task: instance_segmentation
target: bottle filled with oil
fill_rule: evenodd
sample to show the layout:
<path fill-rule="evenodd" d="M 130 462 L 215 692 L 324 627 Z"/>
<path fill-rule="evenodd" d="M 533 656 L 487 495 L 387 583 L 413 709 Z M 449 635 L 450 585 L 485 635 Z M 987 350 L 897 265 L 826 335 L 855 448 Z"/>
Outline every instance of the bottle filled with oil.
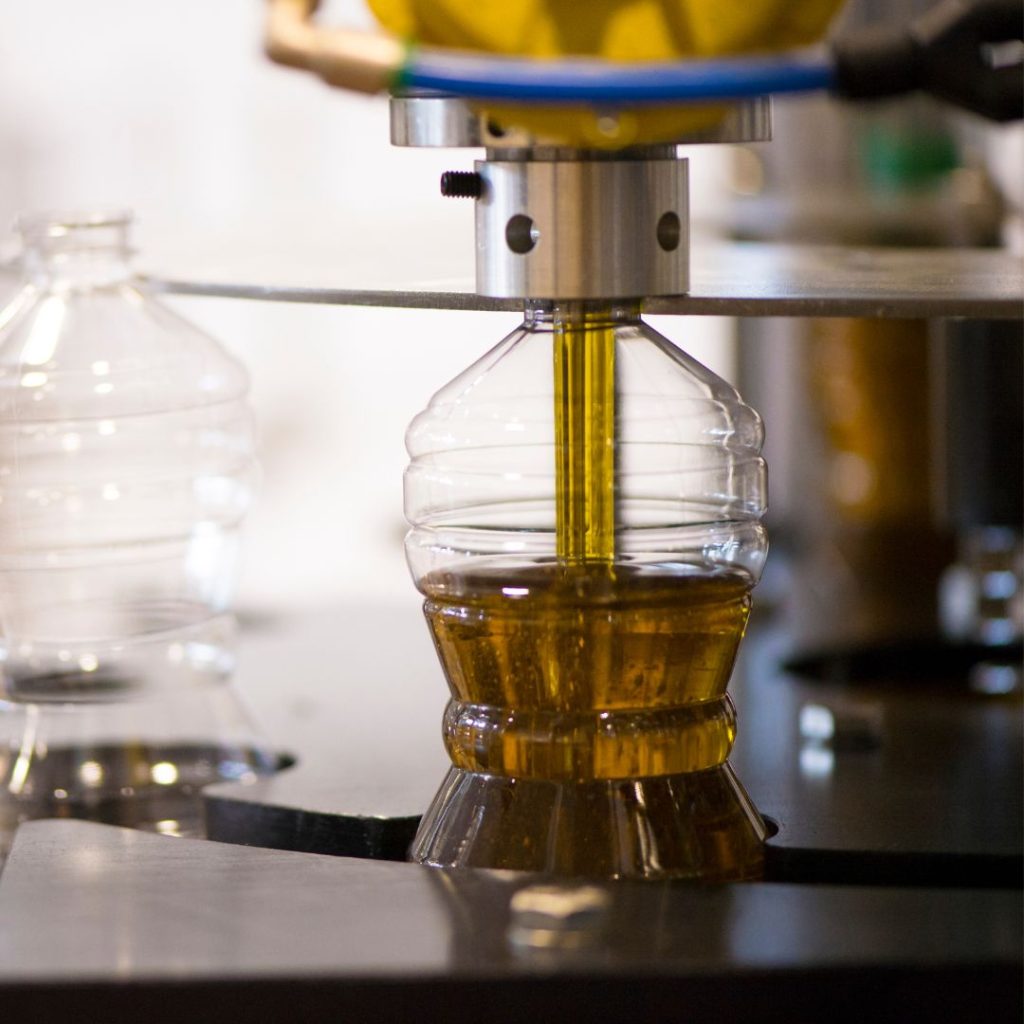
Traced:
<path fill-rule="evenodd" d="M 545 871 L 566 876 L 695 878 L 712 881 L 757 877 L 761 873 L 764 825 L 727 763 L 737 724 L 727 687 L 764 557 L 765 483 L 760 419 L 727 384 L 640 321 L 638 308 L 568 303 L 531 306 L 524 324 L 436 395 L 406 436 L 411 460 L 406 476 L 407 552 L 451 694 L 442 729 L 452 766 L 414 840 L 411 857 L 427 864 Z"/>

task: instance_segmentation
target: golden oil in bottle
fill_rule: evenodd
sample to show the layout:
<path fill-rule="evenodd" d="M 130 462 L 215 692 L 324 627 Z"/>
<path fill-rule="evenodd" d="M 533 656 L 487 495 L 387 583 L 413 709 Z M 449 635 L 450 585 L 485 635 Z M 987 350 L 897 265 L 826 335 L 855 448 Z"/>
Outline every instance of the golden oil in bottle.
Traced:
<path fill-rule="evenodd" d="M 615 336 L 613 327 L 604 319 L 607 314 L 582 312 L 575 318 L 556 322 L 553 341 L 556 484 L 556 540 L 558 560 L 567 565 L 609 565 L 615 556 Z"/>
<path fill-rule="evenodd" d="M 575 573 L 553 563 L 511 573 L 500 572 L 427 578 L 425 610 L 458 710 L 450 713 L 446 739 L 453 763 L 467 770 L 562 780 L 628 778 L 703 770 L 724 762 L 734 739 L 734 718 L 726 688 L 749 611 L 749 582 L 742 574 L 690 575 L 619 565 L 613 575 Z"/>
<path fill-rule="evenodd" d="M 448 832 L 473 838 L 458 854 L 461 864 L 592 876 L 680 876 L 722 881 L 761 875 L 763 826 L 726 764 L 735 734 L 735 715 L 726 688 L 749 610 L 750 579 L 741 573 L 697 574 L 620 564 L 610 572 L 581 573 L 553 562 L 517 570 L 434 575 L 423 581 L 426 615 L 453 694 L 444 719 L 444 739 L 454 767 L 450 792 L 461 797 L 460 813 L 471 807 L 479 819 L 447 822 Z M 431 861 L 429 820 L 419 858 Z"/>

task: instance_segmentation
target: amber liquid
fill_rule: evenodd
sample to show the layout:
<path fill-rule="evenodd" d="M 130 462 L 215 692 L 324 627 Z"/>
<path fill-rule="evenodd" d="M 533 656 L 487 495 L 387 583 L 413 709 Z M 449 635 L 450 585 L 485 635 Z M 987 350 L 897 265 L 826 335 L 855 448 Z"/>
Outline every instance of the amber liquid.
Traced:
<path fill-rule="evenodd" d="M 454 766 L 417 835 L 412 856 L 425 863 L 549 872 L 569 877 L 678 877 L 720 882 L 761 876 L 764 825 L 725 762 L 735 735 L 735 717 L 725 690 L 748 615 L 750 580 L 739 573 L 689 574 L 677 569 L 615 564 L 612 571 L 583 572 L 554 562 L 516 570 L 434 575 L 424 580 L 426 615 L 452 691 L 444 723 L 445 743 Z"/>
<path fill-rule="evenodd" d="M 453 763 L 462 768 L 512 776 L 574 780 L 624 778 L 702 770 L 724 762 L 736 733 L 732 708 L 725 691 L 749 612 L 749 579 L 738 573 L 704 574 L 617 565 L 614 572 L 588 572 L 553 563 L 516 570 L 433 576 L 424 581 L 426 615 L 454 697 L 446 721 L 446 741 Z"/>
<path fill-rule="evenodd" d="M 615 330 L 597 314 L 581 313 L 578 319 L 556 323 L 552 353 L 554 357 L 556 492 L 556 541 L 558 560 L 567 566 L 589 566 L 600 576 L 600 566 L 610 566 L 615 556 Z"/>

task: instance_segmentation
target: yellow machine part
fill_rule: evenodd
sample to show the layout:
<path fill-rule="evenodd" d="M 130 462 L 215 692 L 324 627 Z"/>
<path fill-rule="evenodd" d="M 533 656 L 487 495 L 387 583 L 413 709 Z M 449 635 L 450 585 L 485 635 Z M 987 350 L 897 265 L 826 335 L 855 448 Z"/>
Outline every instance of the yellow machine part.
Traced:
<path fill-rule="evenodd" d="M 772 52 L 810 44 L 820 39 L 844 0 L 574 0 L 367 0 L 381 24 L 395 34 L 418 43 L 508 55 L 548 58 L 566 55 L 598 56 L 615 61 L 652 61 Z M 568 145 L 612 148 L 667 139 L 712 124 L 721 116 L 721 108 L 702 106 L 656 106 L 616 112 L 616 116 L 584 106 L 558 107 L 488 105 L 482 110 L 506 129 L 521 128 L 547 140 Z"/>

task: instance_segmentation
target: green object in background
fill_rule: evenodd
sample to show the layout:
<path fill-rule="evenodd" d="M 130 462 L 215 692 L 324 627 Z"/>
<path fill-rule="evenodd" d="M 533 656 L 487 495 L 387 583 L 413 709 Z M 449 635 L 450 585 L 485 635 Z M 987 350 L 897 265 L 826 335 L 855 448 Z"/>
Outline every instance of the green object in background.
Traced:
<path fill-rule="evenodd" d="M 960 157 L 956 141 L 951 134 L 936 129 L 915 130 L 903 124 L 897 129 L 876 124 L 868 127 L 863 136 L 861 154 L 866 179 L 871 189 L 878 191 L 900 191 L 924 189 L 936 184 L 950 172 L 960 166 Z"/>

